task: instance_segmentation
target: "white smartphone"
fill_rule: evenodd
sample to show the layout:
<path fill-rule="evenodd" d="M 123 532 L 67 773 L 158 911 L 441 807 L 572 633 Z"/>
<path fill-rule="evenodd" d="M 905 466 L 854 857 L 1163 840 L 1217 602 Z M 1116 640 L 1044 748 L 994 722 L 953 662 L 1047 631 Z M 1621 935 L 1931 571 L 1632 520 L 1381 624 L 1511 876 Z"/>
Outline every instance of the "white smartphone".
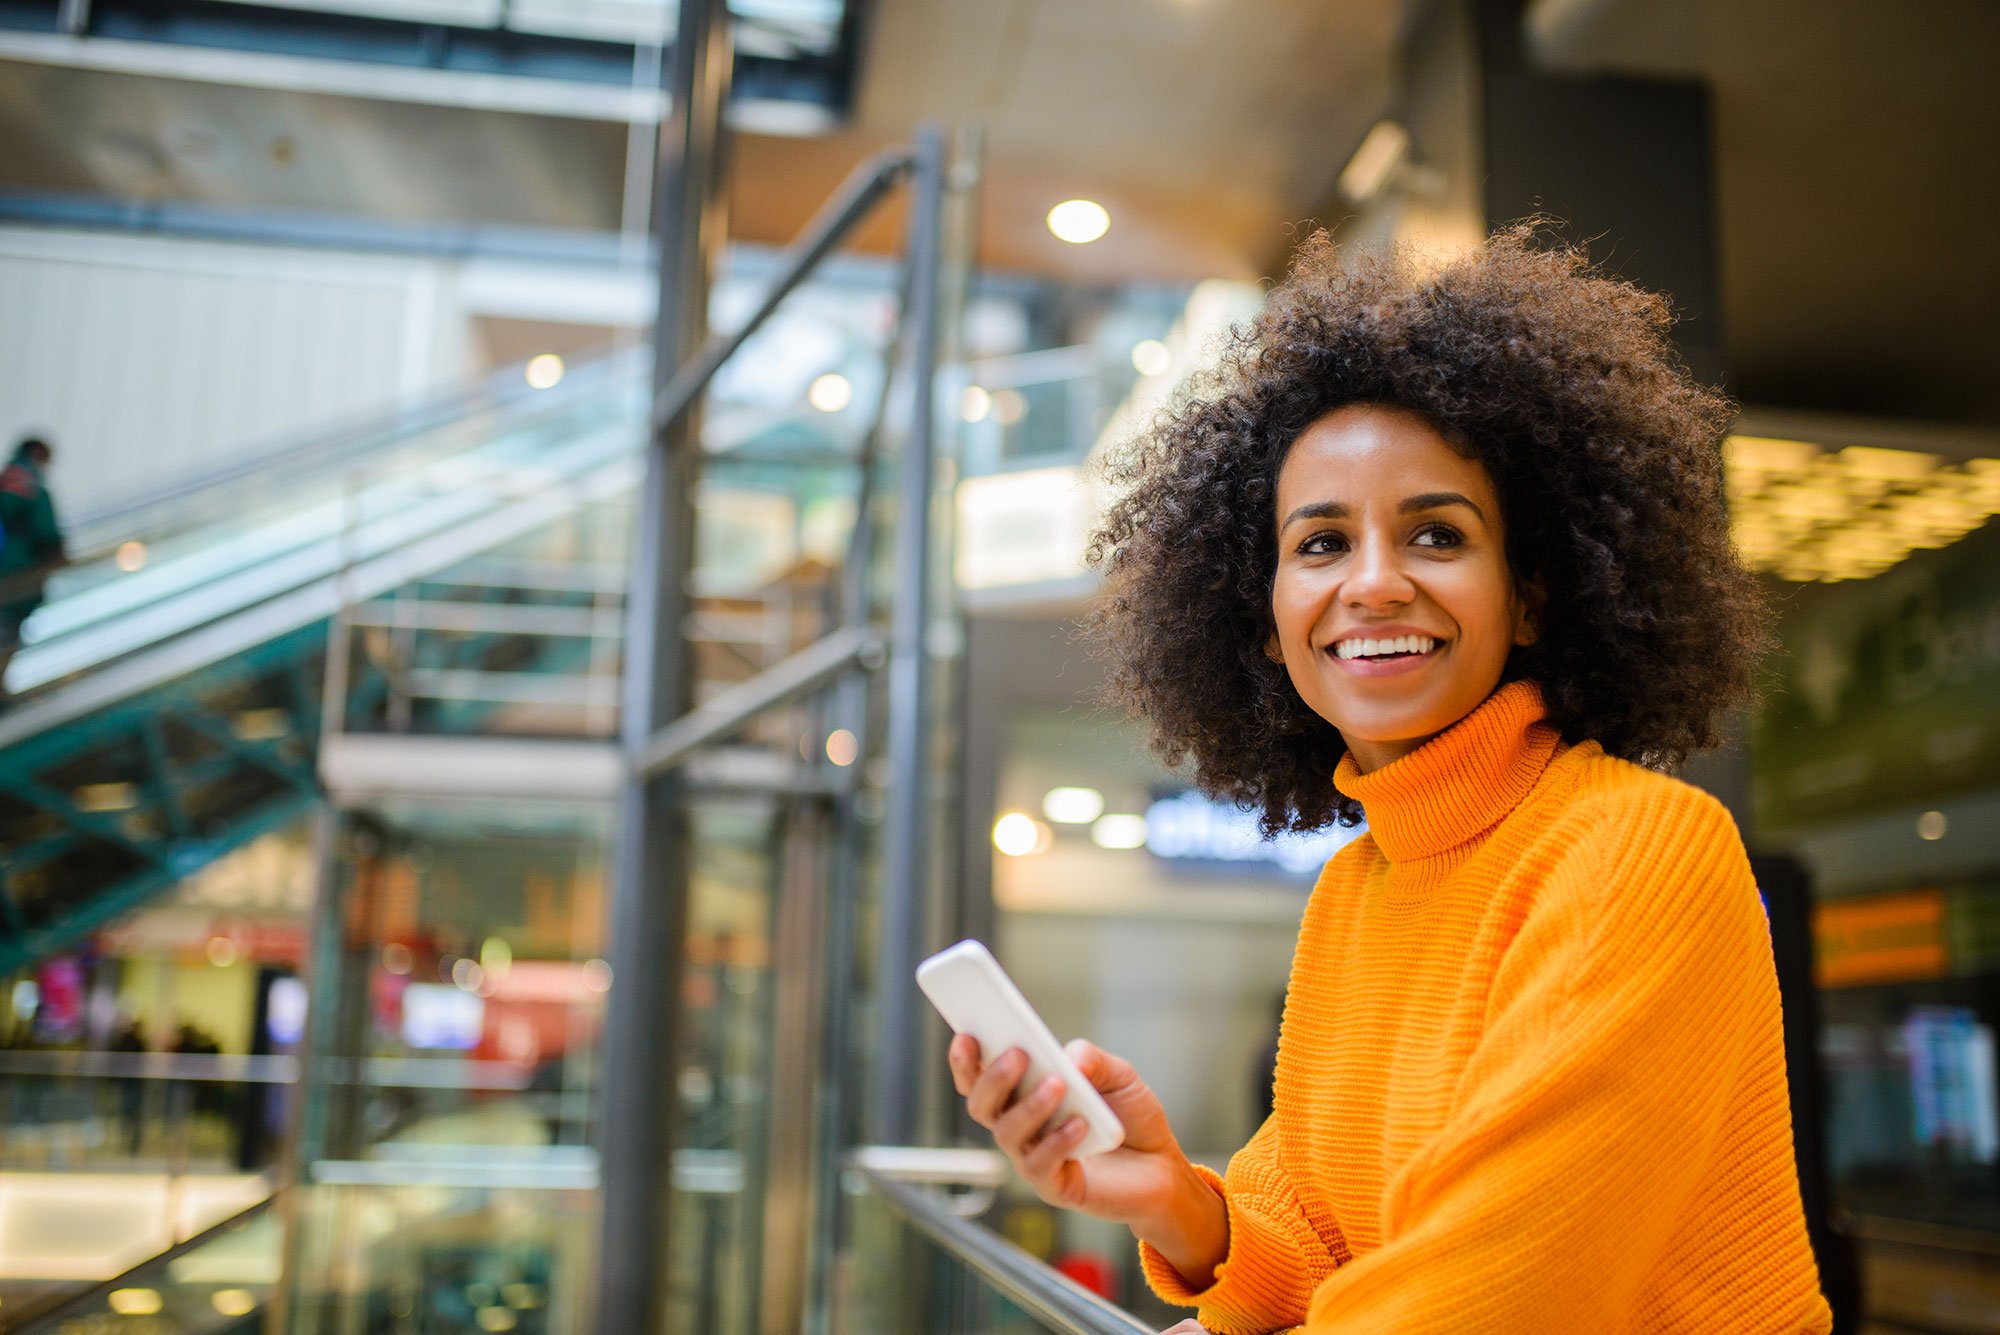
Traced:
<path fill-rule="evenodd" d="M 1122 1123 L 1094 1087 L 1067 1056 L 1055 1036 L 983 944 L 967 939 L 923 961 L 915 975 L 920 987 L 956 1034 L 968 1034 L 980 1043 L 982 1061 L 990 1062 L 1012 1048 L 1023 1049 L 1029 1065 L 1017 1088 L 1025 1095 L 1052 1074 L 1064 1081 L 1065 1095 L 1050 1121 L 1059 1126 L 1073 1115 L 1083 1117 L 1088 1130 L 1071 1157 L 1083 1158 L 1119 1147 L 1125 1137 Z"/>

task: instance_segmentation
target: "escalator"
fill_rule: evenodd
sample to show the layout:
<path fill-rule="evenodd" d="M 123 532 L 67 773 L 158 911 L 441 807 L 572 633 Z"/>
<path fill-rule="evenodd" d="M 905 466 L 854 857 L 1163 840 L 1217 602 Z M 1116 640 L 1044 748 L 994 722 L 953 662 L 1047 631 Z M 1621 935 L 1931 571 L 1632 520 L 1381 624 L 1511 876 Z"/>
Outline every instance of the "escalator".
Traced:
<path fill-rule="evenodd" d="M 165 495 L 78 519 L 75 564 L 55 575 L 8 674 L 14 705 L 0 717 L 0 977 L 70 946 L 226 853 L 297 818 L 317 801 L 316 748 L 327 698 L 327 628 L 344 608 L 371 634 L 370 607 L 417 590 L 460 605 L 459 627 L 420 670 L 454 681 L 495 668 L 574 651 L 577 637 L 516 635 L 475 609 L 500 605 L 557 608 L 577 600 L 482 556 L 627 493 L 639 473 L 645 383 L 643 362 L 627 354 L 575 369 L 550 391 L 524 393 L 490 384 L 442 408 L 268 457 Z M 382 672 L 336 673 L 337 706 L 348 721 L 379 719 L 394 685 Z M 451 726 L 473 730 L 507 699 L 459 700 Z M 616 610 L 598 599 L 587 640 L 616 634 Z"/>

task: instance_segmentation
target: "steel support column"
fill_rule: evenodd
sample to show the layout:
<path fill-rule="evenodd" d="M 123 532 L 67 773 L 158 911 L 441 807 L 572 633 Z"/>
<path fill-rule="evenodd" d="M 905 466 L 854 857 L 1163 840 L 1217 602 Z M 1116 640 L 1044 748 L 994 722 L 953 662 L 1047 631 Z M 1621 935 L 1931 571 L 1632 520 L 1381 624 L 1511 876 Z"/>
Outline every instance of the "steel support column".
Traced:
<path fill-rule="evenodd" d="M 907 1144 L 916 1128 L 914 1060 L 938 1056 L 914 1052 L 920 1014 L 913 975 L 925 938 L 924 908 L 928 895 L 934 798 L 931 782 L 932 696 L 927 634 L 931 611 L 934 408 L 933 397 L 939 346 L 940 271 L 946 149 L 942 129 L 927 125 L 917 135 L 909 233 L 912 408 L 899 487 L 892 601 L 886 747 L 890 770 L 884 838 L 884 882 L 876 954 L 877 1026 L 874 1047 L 878 1072 L 869 1137 L 878 1143 Z"/>
<path fill-rule="evenodd" d="M 621 785 L 613 865 L 610 956 L 614 977 L 604 1045 L 606 1092 L 601 1139 L 603 1195 L 597 1328 L 606 1335 L 643 1335 L 666 1330 L 674 1239 L 670 1235 L 673 1154 L 678 1128 L 678 1011 L 688 891 L 686 818 L 675 771 L 649 778 L 635 769 Z M 683 0 L 670 64 L 669 115 L 660 132 L 653 225 L 658 248 L 660 298 L 655 329 L 655 402 L 663 398 L 674 375 L 703 343 L 711 275 L 723 241 L 722 117 L 732 62 L 723 0 Z M 693 553 L 693 495 L 699 457 L 696 414 L 655 415 L 646 479 L 637 517 L 627 615 L 621 737 L 628 756 L 636 756 L 660 727 L 688 712 L 692 702 L 691 666 L 682 634 Z"/>

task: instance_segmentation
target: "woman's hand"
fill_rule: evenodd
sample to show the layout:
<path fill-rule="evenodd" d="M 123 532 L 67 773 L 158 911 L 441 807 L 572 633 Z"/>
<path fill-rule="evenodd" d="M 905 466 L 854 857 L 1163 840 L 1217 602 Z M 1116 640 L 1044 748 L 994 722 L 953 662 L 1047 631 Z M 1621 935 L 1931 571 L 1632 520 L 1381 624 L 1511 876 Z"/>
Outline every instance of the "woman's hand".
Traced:
<path fill-rule="evenodd" d="M 976 1039 L 959 1034 L 947 1053 L 955 1084 L 974 1120 L 994 1133 L 995 1142 L 1046 1203 L 1134 1226 L 1171 1215 L 1192 1174 L 1158 1099 L 1127 1062 L 1080 1039 L 1068 1044 L 1065 1052 L 1118 1116 L 1126 1131 L 1123 1145 L 1081 1161 L 1071 1157 L 1087 1130 L 1081 1117 L 1072 1117 L 1059 1126 L 1050 1123 L 1065 1093 L 1061 1079 L 1050 1076 L 1039 1089 L 1019 1089 L 1028 1061 L 1021 1049 L 1012 1049 L 986 1064 Z"/>
<path fill-rule="evenodd" d="M 1159 1335 L 1208 1335 L 1207 1328 L 1197 1320 L 1190 1318 L 1182 1321 L 1164 1331 Z"/>

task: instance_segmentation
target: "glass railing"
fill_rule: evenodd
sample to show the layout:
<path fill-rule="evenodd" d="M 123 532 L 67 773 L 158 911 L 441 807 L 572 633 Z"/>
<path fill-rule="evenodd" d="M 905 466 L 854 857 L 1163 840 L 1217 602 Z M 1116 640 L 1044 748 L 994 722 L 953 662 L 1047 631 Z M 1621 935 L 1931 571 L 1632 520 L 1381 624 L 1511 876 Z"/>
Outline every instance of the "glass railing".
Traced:
<path fill-rule="evenodd" d="M 128 1271 L 56 1301 L 10 1303 L 4 1314 L 8 1329 L 24 1335 L 75 1335 L 112 1330 L 145 1331 L 150 1335 L 222 1335 L 226 1332 L 249 1332 L 263 1328 L 263 1313 L 277 1283 L 282 1228 L 269 1196 L 160 1252 Z"/>
<path fill-rule="evenodd" d="M 279 450 L 238 471 L 192 480 L 187 489 L 79 521 L 74 563 L 49 578 L 45 602 L 22 627 L 24 645 L 9 668 L 9 686 L 16 695 L 31 695 L 253 608 L 274 607 L 278 630 L 325 619 L 331 602 L 301 593 L 345 570 L 357 578 L 395 579 L 393 556 L 425 541 L 441 542 L 481 520 L 501 526 L 524 498 L 552 492 L 639 450 L 644 363 L 627 353 L 578 368 L 542 397 L 478 396 L 456 416 L 414 427 L 401 415 L 377 430 L 343 433 L 300 451 Z"/>
<path fill-rule="evenodd" d="M 843 1178 L 848 1206 L 847 1244 L 840 1258 L 834 1305 L 825 1328 L 841 1330 L 978 1332 L 982 1335 L 1027 1335 L 1031 1332 L 1057 1332 L 1061 1335 L 1152 1335 L 1155 1329 L 978 1221 L 994 1205 L 994 1188 L 1009 1170 L 993 1152 L 864 1149 L 855 1153 Z M 963 1191 L 944 1184 L 953 1180 L 972 1189 Z"/>

